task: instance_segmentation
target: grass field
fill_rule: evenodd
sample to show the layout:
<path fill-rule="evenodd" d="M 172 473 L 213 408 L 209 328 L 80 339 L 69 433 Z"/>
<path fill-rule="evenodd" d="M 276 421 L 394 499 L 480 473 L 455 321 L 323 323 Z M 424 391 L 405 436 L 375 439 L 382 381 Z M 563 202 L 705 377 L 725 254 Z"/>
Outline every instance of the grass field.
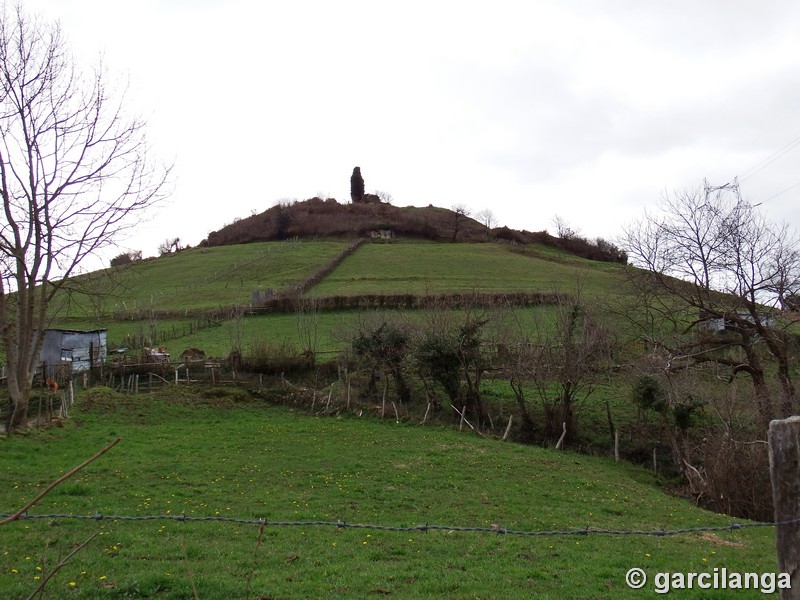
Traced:
<path fill-rule="evenodd" d="M 297 318 L 293 313 L 245 317 L 242 326 L 229 320 L 216 327 L 203 323 L 198 331 L 196 316 L 177 317 L 173 313 L 189 309 L 216 309 L 238 303 L 250 303 L 252 289 L 281 289 L 306 277 L 344 249 L 347 243 L 335 241 L 275 242 L 186 250 L 174 255 L 134 264 L 114 271 L 114 282 L 99 273 L 94 275 L 96 286 L 114 288 L 109 297 L 95 296 L 92 302 L 78 294 L 58 311 L 53 326 L 79 329 L 108 328 L 110 344 L 127 346 L 126 337 L 156 334 L 154 344 L 166 346 L 176 355 L 189 346 L 203 348 L 209 356 L 225 357 L 230 352 L 236 328 L 242 327 L 244 346 L 256 339 L 294 342 L 297 338 Z M 592 301 L 607 301 L 617 288 L 620 266 L 584 260 L 546 247 L 512 247 L 495 244 L 444 244 L 400 240 L 390 243 L 366 244 L 343 262 L 333 273 L 310 291 L 312 296 L 386 293 L 432 293 L 475 290 L 484 292 L 517 291 L 573 291 L 580 281 L 586 296 Z M 336 334 L 358 318 L 358 311 L 320 314 L 318 331 L 320 352 L 331 352 L 344 346 Z M 173 312 L 170 317 L 158 317 L 154 325 L 146 320 L 120 319 L 120 313 L 144 315 L 149 310 Z"/>
<path fill-rule="evenodd" d="M 218 516 L 275 521 L 326 521 L 397 526 L 428 524 L 531 531 L 594 528 L 651 530 L 728 525 L 731 519 L 709 513 L 663 493 L 644 470 L 596 458 L 493 441 L 450 430 L 353 417 L 321 418 L 249 400 L 241 389 L 217 388 L 203 393 L 171 387 L 153 397 L 120 396 L 102 388 L 83 393 L 67 426 L 0 440 L 0 511 L 13 511 L 55 478 L 119 436 L 123 440 L 115 448 L 43 499 L 31 513 Z M 654 591 L 651 583 L 642 591 L 629 590 L 623 580 L 628 569 L 641 566 L 647 573 L 727 570 L 764 572 L 776 570 L 772 529 L 750 528 L 735 532 L 686 534 L 670 537 L 583 535 L 520 536 L 458 531 L 402 532 L 306 525 L 266 527 L 259 542 L 259 526 L 210 522 L 72 520 L 55 518 L 17 522 L 4 526 L 0 540 L 0 598 L 25 598 L 57 561 L 96 532 L 97 536 L 48 583 L 49 598 L 194 598 L 193 585 L 200 598 L 466 598 L 639 598 Z M 698 590 L 679 594 L 680 598 L 726 598 L 732 594 Z M 761 597 L 751 590 L 734 597 Z"/>
<path fill-rule="evenodd" d="M 68 305 L 62 296 L 63 309 L 57 314 L 59 318 L 83 318 L 108 315 L 118 312 L 157 310 L 179 310 L 199 308 L 213 309 L 238 304 L 250 304 L 253 290 L 269 288 L 278 290 L 302 280 L 331 260 L 347 246 L 346 241 L 304 241 L 300 242 L 272 242 L 185 250 L 176 254 L 137 263 L 88 276 L 89 280 L 102 291 L 113 290 L 110 296 L 101 298 L 93 305 L 81 296 L 74 296 Z"/>
<path fill-rule="evenodd" d="M 573 291 L 580 280 L 588 295 L 605 295 L 616 288 L 615 279 L 621 272 L 621 266 L 586 260 L 549 249 L 536 247 L 514 251 L 514 247 L 496 244 L 455 244 L 412 241 L 397 241 L 392 243 L 367 244 L 350 256 L 321 283 L 313 288 L 311 294 L 317 296 L 380 293 L 390 294 L 405 293 L 423 294 L 473 290 L 485 292 L 540 291 Z"/>

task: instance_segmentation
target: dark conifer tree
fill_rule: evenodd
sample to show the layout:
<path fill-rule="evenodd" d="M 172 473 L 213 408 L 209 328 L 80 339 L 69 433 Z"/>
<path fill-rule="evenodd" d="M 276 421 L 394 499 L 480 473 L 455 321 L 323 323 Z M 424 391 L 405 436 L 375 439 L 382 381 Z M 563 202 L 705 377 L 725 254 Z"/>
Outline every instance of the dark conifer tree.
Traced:
<path fill-rule="evenodd" d="M 353 203 L 360 203 L 363 201 L 364 193 L 364 181 L 360 171 L 360 167 L 356 166 L 353 170 L 353 173 L 351 177 L 351 199 Z"/>

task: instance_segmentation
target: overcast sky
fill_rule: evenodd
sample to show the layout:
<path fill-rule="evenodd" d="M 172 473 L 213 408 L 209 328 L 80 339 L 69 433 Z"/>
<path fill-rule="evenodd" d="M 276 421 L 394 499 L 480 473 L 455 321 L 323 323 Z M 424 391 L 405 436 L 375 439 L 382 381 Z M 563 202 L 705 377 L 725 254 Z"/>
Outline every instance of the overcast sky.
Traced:
<path fill-rule="evenodd" d="M 490 207 L 502 225 L 529 230 L 552 229 L 555 214 L 588 236 L 612 238 L 666 192 L 710 183 L 719 186 L 738 176 L 744 197 L 762 203 L 771 218 L 800 226 L 800 5 L 795 0 L 679 0 L 644 2 L 640 0 L 446 2 L 177 0 L 122 2 L 83 0 L 23 0 L 27 10 L 59 22 L 81 66 L 91 67 L 102 53 L 110 78 L 129 82 L 129 111 L 145 116 L 153 149 L 164 161 L 175 163 L 174 194 L 141 232 L 121 246 L 153 255 L 162 239 L 178 236 L 192 246 L 234 218 L 265 210 L 280 199 L 325 196 L 349 201 L 349 179 L 353 166 L 360 165 L 367 191 L 387 191 L 398 206 L 465 204 L 476 212 Z"/>

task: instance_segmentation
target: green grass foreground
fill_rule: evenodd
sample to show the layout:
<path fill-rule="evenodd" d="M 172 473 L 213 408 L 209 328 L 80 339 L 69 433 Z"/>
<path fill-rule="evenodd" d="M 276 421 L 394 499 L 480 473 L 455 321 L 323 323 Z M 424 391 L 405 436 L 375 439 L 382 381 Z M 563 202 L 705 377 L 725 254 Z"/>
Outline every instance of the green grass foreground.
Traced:
<path fill-rule="evenodd" d="M 572 530 L 586 527 L 651 530 L 728 525 L 732 519 L 704 511 L 662 492 L 645 470 L 602 459 L 490 440 L 445 428 L 397 423 L 365 417 L 317 417 L 250 399 L 245 391 L 232 388 L 168 389 L 154 396 L 122 396 L 102 387 L 82 393 L 66 426 L 0 440 L 0 512 L 13 512 L 57 477 L 120 436 L 123 440 L 112 450 L 45 497 L 30 513 L 220 516 L 277 521 L 338 521 L 395 526 L 429 524 L 529 530 Z M 711 571 L 716 567 L 745 572 L 775 571 L 774 533 L 771 528 L 749 528 L 735 532 L 657 537 L 592 535 L 535 537 L 446 531 L 400 532 L 318 526 L 268 526 L 259 541 L 259 526 L 207 522 L 141 521 L 85 521 L 50 519 L 12 522 L 0 529 L 0 598 L 25 598 L 60 558 L 96 532 L 97 536 L 48 583 L 46 598 L 194 598 L 193 585 L 200 598 L 609 598 L 638 598 L 653 594 L 652 584 L 640 592 L 627 589 L 624 578 L 628 568 L 641 567 L 652 577 L 659 572 Z M 678 597 L 730 598 L 732 591 L 693 590 Z M 734 597 L 761 597 L 751 589 Z"/>

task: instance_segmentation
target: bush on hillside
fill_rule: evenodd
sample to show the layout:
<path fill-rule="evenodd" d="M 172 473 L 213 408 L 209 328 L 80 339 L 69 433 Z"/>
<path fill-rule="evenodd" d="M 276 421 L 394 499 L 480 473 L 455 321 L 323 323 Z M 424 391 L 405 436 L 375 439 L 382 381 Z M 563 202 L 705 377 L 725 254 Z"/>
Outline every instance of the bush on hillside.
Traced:
<path fill-rule="evenodd" d="M 142 260 L 142 251 L 129 251 L 120 254 L 110 260 L 110 265 L 114 267 L 125 265 L 134 262 Z"/>

